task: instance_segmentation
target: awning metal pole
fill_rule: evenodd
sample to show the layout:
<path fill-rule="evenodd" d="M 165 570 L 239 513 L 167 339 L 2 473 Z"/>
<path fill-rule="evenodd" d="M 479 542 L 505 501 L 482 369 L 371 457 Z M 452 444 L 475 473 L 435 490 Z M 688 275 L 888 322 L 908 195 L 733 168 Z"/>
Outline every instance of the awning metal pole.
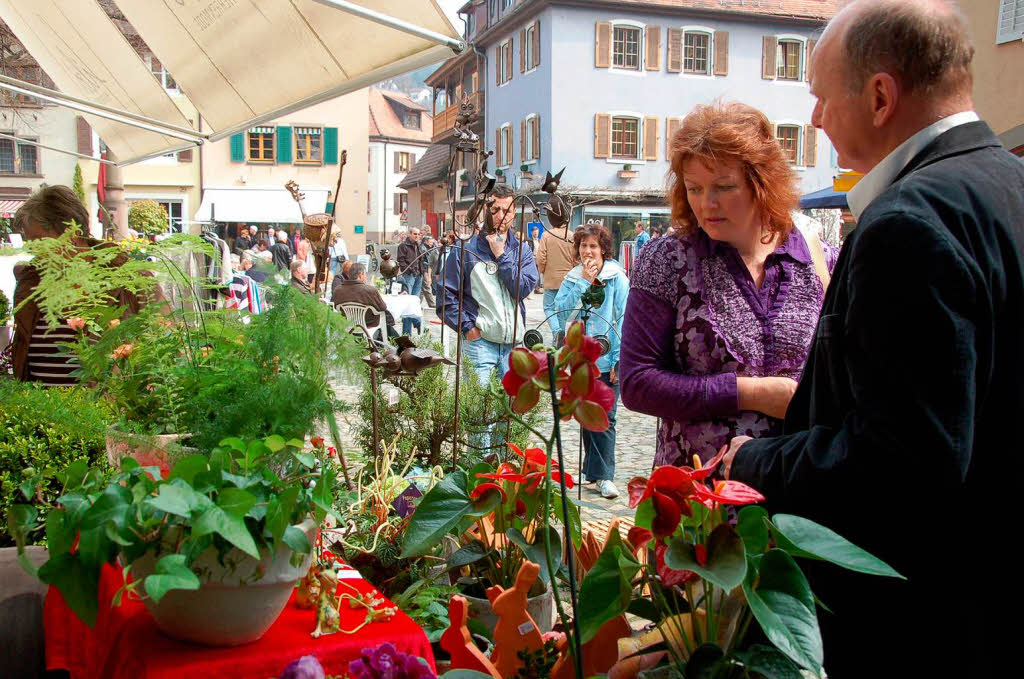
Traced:
<path fill-rule="evenodd" d="M 60 153 L 95 161 L 106 164 L 112 165 L 116 165 L 115 162 L 100 158 L 47 145 L 38 142 L 33 140 L 25 139 L 12 135 L 4 133 L 0 133 L 0 138 L 12 140 L 18 143 L 26 144 Z"/>
<path fill-rule="evenodd" d="M 196 148 L 201 145 L 201 142 L 191 142 L 185 144 L 131 158 L 124 161 L 117 161 L 116 164 L 118 167 L 122 167 L 173 153 Z"/>
<path fill-rule="evenodd" d="M 335 8 L 388 27 L 447 46 L 457 55 L 466 49 L 466 42 L 424 28 L 395 17 L 361 6 L 347 0 L 313 0 L 318 3 L 330 7 Z"/>
<path fill-rule="evenodd" d="M 214 142 L 240 132 L 247 130 L 251 127 L 338 97 L 370 86 L 394 76 L 443 61 L 450 56 L 448 47 L 436 46 L 425 51 L 400 60 L 366 74 L 351 79 L 338 86 L 273 110 L 208 136 L 208 141 Z"/>
<path fill-rule="evenodd" d="M 163 135 L 196 143 L 204 141 L 207 136 L 197 132 L 138 114 L 90 102 L 52 90 L 4 76 L 0 74 L 0 88 L 35 97 L 75 110 L 143 129 Z"/>

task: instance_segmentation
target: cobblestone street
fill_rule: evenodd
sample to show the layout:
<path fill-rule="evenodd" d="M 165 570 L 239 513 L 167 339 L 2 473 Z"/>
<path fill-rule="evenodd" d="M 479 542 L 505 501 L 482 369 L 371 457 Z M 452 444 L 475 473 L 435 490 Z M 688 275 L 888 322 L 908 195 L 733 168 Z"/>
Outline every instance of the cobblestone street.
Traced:
<path fill-rule="evenodd" d="M 654 456 L 656 428 L 656 418 L 625 409 L 620 400 L 617 413 L 616 468 L 615 482 L 620 492 L 619 497 L 612 500 L 603 499 L 592 486 L 583 487 L 581 499 L 589 505 L 583 508 L 583 521 L 609 520 L 612 516 L 632 517 L 633 511 L 629 508 L 626 485 L 630 479 L 638 475 L 648 476 Z M 565 463 L 574 479 L 579 478 L 580 450 L 579 428 L 573 420 L 563 425 L 563 451 Z M 546 341 L 550 341 L 550 330 L 544 320 L 543 295 L 531 294 L 526 302 L 528 328 L 540 328 L 544 334 Z M 348 451 L 356 448 L 355 438 L 352 433 L 358 416 L 354 412 L 338 417 Z M 424 309 L 424 325 L 435 340 L 441 338 L 441 328 L 432 309 Z M 337 391 L 346 402 L 355 404 L 358 394 L 357 388 L 348 384 L 340 384 Z M 447 327 L 444 332 L 446 343 L 454 337 Z M 541 429 L 546 431 L 550 426 L 550 417 Z"/>

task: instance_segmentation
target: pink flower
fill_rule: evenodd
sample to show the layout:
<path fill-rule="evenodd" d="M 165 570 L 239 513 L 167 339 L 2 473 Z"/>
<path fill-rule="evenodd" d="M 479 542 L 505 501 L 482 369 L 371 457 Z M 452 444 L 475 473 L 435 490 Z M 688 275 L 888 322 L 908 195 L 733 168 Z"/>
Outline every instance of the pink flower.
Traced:
<path fill-rule="evenodd" d="M 84 328 L 86 324 L 85 319 L 78 317 L 74 317 L 68 320 L 67 325 L 73 330 L 77 332 L 81 332 Z"/>
<path fill-rule="evenodd" d="M 114 350 L 111 356 L 113 359 L 118 360 L 127 358 L 133 351 L 134 347 L 132 343 L 127 343 L 119 346 Z"/>
<path fill-rule="evenodd" d="M 112 330 L 113 329 L 117 328 L 120 324 L 120 320 L 116 318 L 114 318 L 109 322 L 109 326 Z"/>

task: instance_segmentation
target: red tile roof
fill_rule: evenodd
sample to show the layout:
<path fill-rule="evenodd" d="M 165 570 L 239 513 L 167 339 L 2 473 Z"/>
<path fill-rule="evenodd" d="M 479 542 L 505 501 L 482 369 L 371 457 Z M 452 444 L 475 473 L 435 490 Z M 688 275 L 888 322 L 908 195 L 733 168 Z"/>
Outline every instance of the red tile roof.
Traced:
<path fill-rule="evenodd" d="M 776 16 L 806 18 L 829 20 L 838 10 L 839 0 L 618 0 L 624 5 L 651 6 L 662 8 L 669 8 L 711 10 Z"/>
<path fill-rule="evenodd" d="M 369 92 L 369 137 L 385 137 L 426 144 L 431 142 L 433 132 L 432 117 L 423 106 L 414 102 L 405 95 L 397 92 L 380 90 L 371 88 Z M 395 102 L 400 105 L 420 113 L 421 121 L 421 129 L 417 130 L 404 127 L 391 102 Z"/>

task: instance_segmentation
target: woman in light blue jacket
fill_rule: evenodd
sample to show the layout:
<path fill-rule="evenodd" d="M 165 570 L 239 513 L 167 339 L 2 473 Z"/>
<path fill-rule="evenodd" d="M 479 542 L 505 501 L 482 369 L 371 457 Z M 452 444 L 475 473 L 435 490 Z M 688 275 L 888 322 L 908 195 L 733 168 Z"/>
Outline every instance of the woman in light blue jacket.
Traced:
<path fill-rule="evenodd" d="M 585 454 L 583 467 L 584 483 L 597 483 L 597 489 L 603 497 L 610 499 L 618 496 L 618 491 L 613 481 L 615 468 L 615 420 L 619 391 L 618 368 L 620 348 L 620 336 L 629 288 L 629 282 L 624 270 L 612 257 L 613 242 L 610 233 L 605 227 L 597 225 L 583 225 L 574 232 L 574 251 L 579 264 L 567 273 L 556 295 L 555 304 L 558 311 L 569 315 L 570 321 L 583 319 L 588 313 L 586 332 L 590 337 L 605 336 L 610 344 L 610 350 L 598 359 L 597 365 L 601 372 L 601 379 L 615 391 L 616 402 L 609 415 L 610 427 L 604 432 L 582 431 Z M 588 293 L 596 281 L 603 285 L 604 300 L 596 303 Z"/>

